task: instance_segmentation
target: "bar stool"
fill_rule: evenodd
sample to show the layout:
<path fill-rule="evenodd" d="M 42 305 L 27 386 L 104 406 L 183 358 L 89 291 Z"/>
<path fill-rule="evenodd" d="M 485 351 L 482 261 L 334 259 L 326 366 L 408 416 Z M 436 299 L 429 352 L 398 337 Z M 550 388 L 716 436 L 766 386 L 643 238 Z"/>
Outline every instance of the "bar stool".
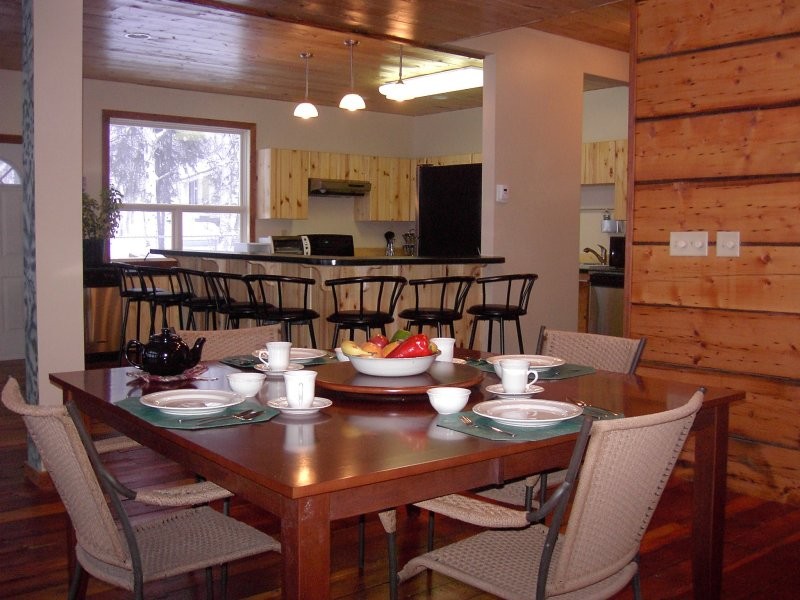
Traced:
<path fill-rule="evenodd" d="M 182 303 L 189 297 L 183 289 L 183 285 L 178 274 L 173 268 L 143 265 L 138 267 L 141 282 L 147 293 L 147 301 L 150 305 L 150 314 L 151 318 L 150 329 L 150 334 L 154 334 L 157 309 L 161 308 L 162 315 L 161 322 L 161 328 L 169 328 L 168 309 L 172 307 L 177 307 L 178 328 L 183 330 Z"/>
<path fill-rule="evenodd" d="M 413 287 L 415 296 L 415 307 L 401 310 L 398 314 L 399 319 L 406 319 L 406 330 L 416 325 L 420 334 L 424 325 L 437 327 L 437 335 L 441 338 L 443 325 L 449 326 L 450 337 L 455 337 L 454 321 L 461 319 L 468 292 L 476 278 L 469 276 L 448 276 L 444 277 L 409 280 L 408 285 Z M 426 288 L 432 289 L 432 293 L 438 296 L 439 302 L 437 307 L 420 307 L 420 290 Z"/>
<path fill-rule="evenodd" d="M 216 310 L 216 301 L 214 297 L 204 271 L 175 266 L 173 270 L 177 273 L 182 290 L 185 296 L 181 303 L 181 307 L 187 310 L 185 325 L 187 329 L 198 330 L 194 313 L 204 313 L 204 330 L 217 329 Z"/>
<path fill-rule="evenodd" d="M 140 339 L 141 332 L 140 328 L 141 322 L 141 304 L 148 301 L 147 290 L 142 281 L 137 267 L 126 263 L 114 263 L 118 276 L 118 284 L 119 294 L 122 301 L 122 313 L 120 335 L 119 360 L 122 365 L 124 350 L 127 340 L 127 327 L 131 303 L 136 305 L 136 339 Z"/>
<path fill-rule="evenodd" d="M 332 279 L 323 282 L 331 289 L 333 297 L 334 312 L 327 317 L 327 321 L 335 324 L 332 346 L 338 345 L 339 330 L 344 329 L 350 332 L 349 339 L 354 340 L 355 330 L 363 330 L 368 340 L 372 329 L 378 329 L 385 335 L 385 325 L 394 321 L 394 312 L 402 290 L 407 282 L 406 278 L 399 276 L 366 276 Z M 344 307 L 348 299 L 356 305 L 349 310 Z"/>
<path fill-rule="evenodd" d="M 313 348 L 317 347 L 313 324 L 313 320 L 319 318 L 319 313 L 308 307 L 309 287 L 316 283 L 314 279 L 308 278 L 263 274 L 252 274 L 243 276 L 249 287 L 252 302 L 256 305 L 258 321 L 262 324 L 280 323 L 282 327 L 283 339 L 292 342 L 291 325 L 308 326 L 310 342 Z M 295 301 L 302 306 L 286 306 L 287 300 Z"/>
<path fill-rule="evenodd" d="M 243 275 L 223 272 L 214 271 L 205 273 L 210 289 L 215 301 L 217 313 L 225 317 L 224 329 L 239 329 L 240 319 L 248 319 L 258 322 L 258 310 L 251 297 L 250 289 Z"/>
<path fill-rule="evenodd" d="M 505 353 L 504 334 L 504 325 L 506 321 L 515 321 L 520 353 L 524 353 L 524 348 L 519 318 L 526 314 L 531 292 L 533 285 L 538 278 L 538 274 L 511 274 L 499 276 L 479 278 L 475 281 L 481 285 L 482 293 L 482 303 L 468 308 L 467 312 L 474 316 L 468 348 L 472 350 L 477 327 L 479 321 L 484 320 L 489 321 L 487 345 L 487 351 L 491 352 L 493 322 L 498 320 L 500 327 L 500 352 Z M 504 293 L 505 303 L 489 303 L 489 287 L 500 287 L 505 286 Z"/>

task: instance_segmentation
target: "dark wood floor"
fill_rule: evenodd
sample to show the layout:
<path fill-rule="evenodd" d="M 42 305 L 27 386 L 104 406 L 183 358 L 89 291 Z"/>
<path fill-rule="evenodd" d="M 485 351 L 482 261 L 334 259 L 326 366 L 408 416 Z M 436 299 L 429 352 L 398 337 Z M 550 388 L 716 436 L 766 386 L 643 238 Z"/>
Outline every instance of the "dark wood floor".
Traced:
<path fill-rule="evenodd" d="M 30 600 L 65 598 L 67 586 L 65 516 L 57 494 L 38 489 L 25 478 L 23 467 L 27 452 L 23 422 L 0 405 L 0 566 L 0 597 Z M 798 598 L 800 586 L 800 509 L 734 494 L 728 494 L 723 597 L 727 599 L 769 599 Z M 645 599 L 690 598 L 690 542 L 691 484 L 674 480 L 665 493 L 643 542 L 641 566 Z M 332 592 L 333 598 L 364 599 L 388 598 L 385 542 L 382 529 L 374 514 L 367 518 L 367 565 L 362 573 L 357 568 L 356 520 L 344 520 L 333 525 Z M 111 469 L 133 488 L 173 481 L 189 480 L 189 474 L 145 448 L 118 453 L 108 458 Z M 268 599 L 280 597 L 280 557 L 274 555 L 232 564 L 228 598 Z M 421 575 L 401 586 L 402 598 L 442 600 L 483 599 L 491 597 L 440 576 Z M 170 579 L 148 587 L 147 598 L 191 599 L 204 597 L 202 574 Z M 401 514 L 399 524 L 401 563 L 424 547 L 426 517 Z M 235 502 L 231 513 L 269 533 L 277 535 L 280 526 L 274 517 L 245 502 Z M 437 545 L 469 534 L 471 530 L 462 524 L 439 518 L 437 529 Z M 127 599 L 128 595 L 92 579 L 87 596 L 94 600 Z M 20 373 L 18 364 L 0 363 L 0 383 L 4 384 L 8 375 Z M 633 597 L 627 589 L 616 598 L 626 600 Z"/>

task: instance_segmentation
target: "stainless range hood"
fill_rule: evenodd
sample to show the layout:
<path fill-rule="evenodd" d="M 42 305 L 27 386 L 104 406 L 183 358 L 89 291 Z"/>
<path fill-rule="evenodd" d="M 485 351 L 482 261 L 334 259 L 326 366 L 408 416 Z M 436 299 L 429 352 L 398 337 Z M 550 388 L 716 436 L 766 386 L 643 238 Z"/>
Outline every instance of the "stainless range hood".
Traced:
<path fill-rule="evenodd" d="M 324 196 L 362 196 L 368 193 L 371 188 L 370 182 L 364 181 L 323 179 L 317 178 L 309 178 L 308 182 L 309 186 L 309 195 Z"/>

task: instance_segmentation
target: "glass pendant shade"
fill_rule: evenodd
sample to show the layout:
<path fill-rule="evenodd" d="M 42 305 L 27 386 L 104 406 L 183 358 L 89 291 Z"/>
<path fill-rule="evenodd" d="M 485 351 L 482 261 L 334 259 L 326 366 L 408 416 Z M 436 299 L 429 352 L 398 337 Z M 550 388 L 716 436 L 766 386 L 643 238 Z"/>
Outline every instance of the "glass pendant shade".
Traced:
<path fill-rule="evenodd" d="M 353 47 L 358 44 L 358 41 L 352 40 L 347 40 L 343 43 L 349 47 L 350 55 L 350 87 L 351 91 L 342 98 L 339 104 L 340 108 L 350 111 L 365 110 L 365 103 L 363 98 L 355 92 L 354 87 L 353 56 Z"/>
<path fill-rule="evenodd" d="M 398 81 L 386 84 L 379 87 L 379 92 L 385 96 L 390 100 L 401 102 L 415 98 L 416 96 L 410 86 L 406 86 L 403 80 L 403 47 L 401 44 L 399 59 L 399 72 Z"/>
<path fill-rule="evenodd" d="M 306 119 L 318 117 L 318 111 L 314 105 L 308 102 L 303 102 L 298 104 L 294 111 L 294 116 L 299 118 Z"/>
<path fill-rule="evenodd" d="M 304 52 L 299 55 L 305 62 L 305 99 L 303 103 L 298 104 L 294 111 L 294 116 L 304 119 L 314 118 L 318 117 L 318 112 L 316 108 L 312 103 L 308 102 L 309 69 L 309 62 L 308 62 L 313 55 L 309 52 Z"/>
<path fill-rule="evenodd" d="M 341 108 L 350 111 L 355 111 L 365 109 L 365 103 L 362 97 L 355 93 L 347 93 L 341 100 L 339 106 Z"/>

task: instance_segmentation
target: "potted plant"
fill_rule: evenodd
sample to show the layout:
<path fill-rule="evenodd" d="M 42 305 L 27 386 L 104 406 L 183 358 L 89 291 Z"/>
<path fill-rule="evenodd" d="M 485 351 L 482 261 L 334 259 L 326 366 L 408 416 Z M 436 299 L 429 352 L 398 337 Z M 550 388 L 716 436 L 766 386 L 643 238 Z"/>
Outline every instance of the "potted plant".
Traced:
<path fill-rule="evenodd" d="M 99 199 L 94 198 L 84 191 L 82 195 L 82 213 L 84 265 L 88 267 L 95 267 L 103 264 L 106 244 L 106 240 L 113 238 L 119 225 L 120 213 L 120 206 L 122 202 L 123 194 L 113 186 L 101 191 Z"/>

